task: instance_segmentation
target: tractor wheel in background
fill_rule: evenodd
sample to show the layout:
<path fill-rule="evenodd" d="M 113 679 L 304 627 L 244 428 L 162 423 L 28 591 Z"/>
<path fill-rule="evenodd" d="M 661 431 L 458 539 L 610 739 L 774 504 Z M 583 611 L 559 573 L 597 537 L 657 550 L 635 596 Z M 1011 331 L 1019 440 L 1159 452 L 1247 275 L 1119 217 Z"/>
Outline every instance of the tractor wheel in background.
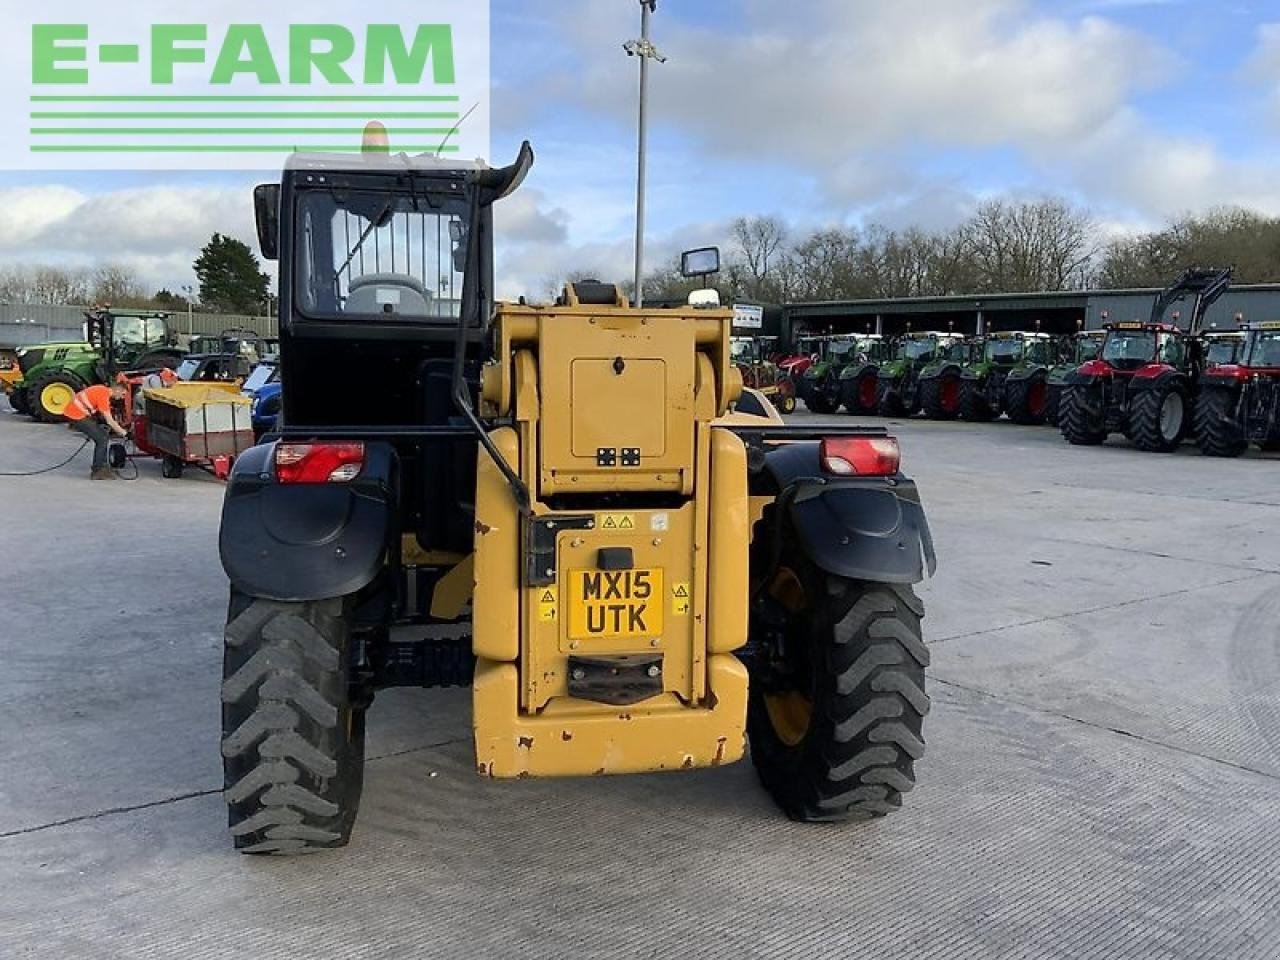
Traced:
<path fill-rule="evenodd" d="M 1135 447 L 1146 452 L 1170 453 L 1176 451 L 1185 437 L 1190 426 L 1191 412 L 1187 396 L 1181 385 L 1174 383 L 1135 392 L 1130 400 L 1128 437 Z"/>
<path fill-rule="evenodd" d="M 919 390 L 922 408 L 926 416 L 934 420 L 954 420 L 960 413 L 961 379 L 957 374 L 945 374 L 921 382 Z"/>
<path fill-rule="evenodd" d="M 780 412 L 786 415 L 795 413 L 797 406 L 796 386 L 793 380 L 788 377 L 782 377 L 777 384 L 777 392 L 774 399 L 775 405 Z"/>
<path fill-rule="evenodd" d="M 62 371 L 53 371 L 40 376 L 32 385 L 28 393 L 30 414 L 40 422 L 53 423 L 63 421 L 63 414 L 76 395 L 86 384 L 73 374 Z"/>
<path fill-rule="evenodd" d="M 1007 381 L 1006 394 L 1007 413 L 1013 422 L 1023 425 L 1042 425 L 1046 419 L 1048 400 L 1047 374 L 1038 371 L 1027 378 Z"/>
<path fill-rule="evenodd" d="M 901 393 L 898 389 L 896 384 L 890 381 L 880 381 L 877 385 L 877 412 L 880 416 L 893 418 L 905 416 L 907 412 Z"/>
<path fill-rule="evenodd" d="M 166 369 L 175 369 L 182 363 L 182 357 L 168 351 L 147 353 L 138 359 L 135 368 L 140 371 Z"/>
<path fill-rule="evenodd" d="M 1056 427 L 1060 425 L 1059 416 L 1063 386 L 1056 384 L 1046 384 L 1046 393 L 1045 422 Z"/>
<path fill-rule="evenodd" d="M 909 586 L 854 581 L 826 574 L 806 559 L 793 529 L 788 531 L 779 569 L 753 608 L 752 646 L 764 651 L 749 684 L 748 731 L 751 756 L 764 787 L 790 819 L 807 822 L 870 819 L 895 811 L 915 782 L 913 763 L 923 755 L 922 724 L 930 704 L 925 691 L 925 670 L 930 658 L 920 632 L 923 607 Z"/>
<path fill-rule="evenodd" d="M 831 403 L 826 394 L 822 383 L 812 383 L 805 392 L 805 403 L 808 410 L 813 413 L 821 415 L 828 415 L 836 412 L 838 405 Z"/>
<path fill-rule="evenodd" d="M 17 388 L 7 396 L 11 407 L 14 412 L 20 415 L 26 415 L 30 413 L 30 409 L 29 392 L 27 388 Z"/>
<path fill-rule="evenodd" d="M 980 383 L 976 381 L 968 380 L 962 382 L 960 396 L 960 417 L 967 422 L 989 422 L 995 419 L 997 414 L 988 403 Z"/>
<path fill-rule="evenodd" d="M 293 854 L 343 846 L 348 842 L 359 804 L 363 775 L 365 709 L 353 702 L 350 679 L 349 633 L 342 599 L 309 603 L 281 603 L 254 599 L 233 593 L 225 636 L 222 723 L 225 798 L 235 847 L 243 853 Z"/>
<path fill-rule="evenodd" d="M 843 386 L 842 399 L 846 410 L 852 415 L 875 415 L 877 411 L 878 395 L 878 376 L 876 370 L 871 370 L 850 381 L 846 381 Z"/>
<path fill-rule="evenodd" d="M 1105 423 L 1101 423 L 1098 417 L 1090 413 L 1085 404 L 1085 387 L 1068 385 L 1063 388 L 1059 409 L 1059 427 L 1064 437 L 1070 444 L 1083 446 L 1100 445 L 1108 438 Z"/>
<path fill-rule="evenodd" d="M 180 458 L 170 455 L 164 455 L 161 460 L 161 474 L 164 479 L 177 479 L 182 477 L 185 466 L 184 462 Z"/>
<path fill-rule="evenodd" d="M 1203 455 L 1229 458 L 1241 456 L 1248 450 L 1248 441 L 1236 417 L 1236 396 L 1233 391 L 1208 388 L 1202 390 L 1197 399 L 1195 413 L 1195 427 L 1198 445 Z"/>

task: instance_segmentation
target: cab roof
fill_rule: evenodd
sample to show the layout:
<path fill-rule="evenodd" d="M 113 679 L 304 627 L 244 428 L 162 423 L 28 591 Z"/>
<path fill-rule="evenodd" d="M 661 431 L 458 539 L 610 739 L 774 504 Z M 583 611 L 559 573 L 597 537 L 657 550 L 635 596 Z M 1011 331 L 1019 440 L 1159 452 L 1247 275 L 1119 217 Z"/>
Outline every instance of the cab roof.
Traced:
<path fill-rule="evenodd" d="M 287 158 L 284 169 L 288 171 L 315 172 L 370 173 L 393 173 L 416 172 L 449 174 L 489 170 L 493 168 L 481 159 L 465 160 L 433 154 L 408 155 L 404 153 L 361 152 L 348 154 L 328 153 L 294 153 Z"/>

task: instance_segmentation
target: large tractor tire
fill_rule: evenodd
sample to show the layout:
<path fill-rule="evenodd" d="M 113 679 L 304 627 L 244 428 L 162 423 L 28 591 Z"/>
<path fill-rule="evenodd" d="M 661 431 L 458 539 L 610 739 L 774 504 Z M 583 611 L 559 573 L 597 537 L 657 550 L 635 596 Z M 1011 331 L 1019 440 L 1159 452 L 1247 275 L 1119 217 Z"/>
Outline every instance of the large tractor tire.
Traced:
<path fill-rule="evenodd" d="M 1171 453 L 1177 450 L 1185 438 L 1190 427 L 1191 411 L 1186 392 L 1180 384 L 1174 383 L 1135 392 L 1130 402 L 1127 436 L 1133 445 L 1144 452 Z"/>
<path fill-rule="evenodd" d="M 967 380 L 962 383 L 960 398 L 960 417 L 967 422 L 989 422 L 995 419 L 997 414 L 987 401 L 982 385 L 978 381 Z"/>
<path fill-rule="evenodd" d="M 61 371 L 52 371 L 41 376 L 32 384 L 29 394 L 29 414 L 40 422 L 53 423 L 62 421 L 64 412 L 79 391 L 85 387 L 85 383 L 73 374 Z"/>
<path fill-rule="evenodd" d="M 20 415 L 26 415 L 30 413 L 30 407 L 29 392 L 27 388 L 15 388 L 8 396 L 9 403 L 14 412 Z"/>
<path fill-rule="evenodd" d="M 1084 388 L 1076 385 L 1068 385 L 1063 388 L 1059 409 L 1059 426 L 1064 438 L 1072 445 L 1085 446 L 1094 446 L 1102 444 L 1106 440 L 1108 435 L 1105 424 L 1099 422 L 1099 418 L 1089 412 L 1085 404 Z"/>
<path fill-rule="evenodd" d="M 926 416 L 934 420 L 948 421 L 956 419 L 959 414 L 962 388 L 960 376 L 950 373 L 922 381 L 920 387 L 921 406 Z"/>
<path fill-rule="evenodd" d="M 1248 449 L 1248 440 L 1236 417 L 1236 396 L 1229 390 L 1209 388 L 1202 390 L 1197 398 L 1195 414 L 1195 427 L 1198 445 L 1205 456 L 1232 458 L 1242 456 Z"/>
<path fill-rule="evenodd" d="M 180 366 L 183 359 L 183 355 L 168 351 L 157 351 L 140 356 L 134 368 L 141 371 L 167 369 L 175 369 Z"/>
<path fill-rule="evenodd" d="M 844 382 L 842 390 L 842 398 L 844 406 L 848 413 L 855 415 L 873 415 L 877 413 L 878 395 L 878 373 L 874 370 L 870 370 L 849 381 Z"/>
<path fill-rule="evenodd" d="M 1006 385 L 1006 404 L 1008 416 L 1013 422 L 1023 425 L 1041 425 L 1045 423 L 1048 406 L 1048 392 L 1047 375 L 1042 372 L 1037 372 L 1026 378 L 1008 381 Z"/>
<path fill-rule="evenodd" d="M 235 847 L 243 853 L 296 854 L 343 846 L 348 842 L 360 800 L 363 775 L 365 708 L 353 702 L 350 672 L 349 639 L 342 600 L 307 603 L 278 603 L 233 595 L 225 636 L 222 724 L 225 796 Z"/>
<path fill-rule="evenodd" d="M 753 622 L 753 630 L 781 632 L 783 659 L 752 678 L 748 714 L 748 730 L 752 759 L 764 786 L 788 817 L 804 822 L 862 820 L 886 815 L 901 806 L 902 796 L 915 786 L 914 764 L 923 754 L 922 724 L 931 704 L 925 692 L 925 670 L 930 656 L 921 636 L 922 605 L 909 586 L 852 581 L 824 573 L 803 557 L 793 531 L 763 603 L 776 613 L 770 626 Z"/>
<path fill-rule="evenodd" d="M 877 385 L 877 401 L 876 410 L 881 417 L 896 418 L 907 415 L 907 411 L 902 394 L 897 384 L 889 381 L 879 381 Z"/>
<path fill-rule="evenodd" d="M 838 408 L 838 403 L 832 403 L 827 396 L 823 383 L 813 383 L 805 391 L 805 401 L 807 409 L 814 414 L 827 415 L 835 413 Z"/>
<path fill-rule="evenodd" d="M 1060 426 L 1060 416 L 1061 400 L 1063 389 L 1062 384 L 1046 384 L 1045 422 L 1055 427 Z"/>

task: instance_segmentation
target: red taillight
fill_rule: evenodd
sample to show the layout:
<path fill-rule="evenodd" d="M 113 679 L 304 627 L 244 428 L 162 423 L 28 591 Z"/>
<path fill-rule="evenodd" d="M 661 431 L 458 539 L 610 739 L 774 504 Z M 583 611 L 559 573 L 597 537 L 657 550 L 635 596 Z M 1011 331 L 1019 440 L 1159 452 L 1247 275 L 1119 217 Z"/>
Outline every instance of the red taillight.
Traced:
<path fill-rule="evenodd" d="M 901 459 L 900 449 L 897 439 L 892 437 L 833 437 L 822 440 L 820 446 L 820 458 L 823 470 L 828 473 L 840 476 L 892 476 L 898 473 Z"/>
<path fill-rule="evenodd" d="M 277 444 L 275 454 L 276 476 L 282 484 L 328 483 L 343 483 L 352 481 L 358 477 L 364 465 L 365 448 L 363 443 L 339 444 Z"/>

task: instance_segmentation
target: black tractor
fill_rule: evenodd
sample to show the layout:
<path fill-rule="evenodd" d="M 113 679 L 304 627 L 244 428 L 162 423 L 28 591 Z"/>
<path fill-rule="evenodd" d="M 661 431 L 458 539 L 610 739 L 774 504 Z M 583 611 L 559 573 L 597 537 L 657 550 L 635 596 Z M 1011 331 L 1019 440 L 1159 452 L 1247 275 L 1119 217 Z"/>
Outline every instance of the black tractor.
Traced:
<path fill-rule="evenodd" d="M 1234 270 L 1191 268 L 1156 298 L 1149 320 L 1107 324 L 1107 334 L 1099 358 L 1085 363 L 1067 377 L 1060 404 L 1059 424 L 1065 440 L 1074 445 L 1095 445 L 1103 443 L 1111 433 L 1123 433 L 1140 451 L 1169 453 L 1178 449 L 1190 430 L 1206 354 L 1205 340 L 1200 333 L 1206 311 L 1230 286 Z M 1165 320 L 1171 305 L 1190 296 L 1194 299 L 1187 329 Z"/>

